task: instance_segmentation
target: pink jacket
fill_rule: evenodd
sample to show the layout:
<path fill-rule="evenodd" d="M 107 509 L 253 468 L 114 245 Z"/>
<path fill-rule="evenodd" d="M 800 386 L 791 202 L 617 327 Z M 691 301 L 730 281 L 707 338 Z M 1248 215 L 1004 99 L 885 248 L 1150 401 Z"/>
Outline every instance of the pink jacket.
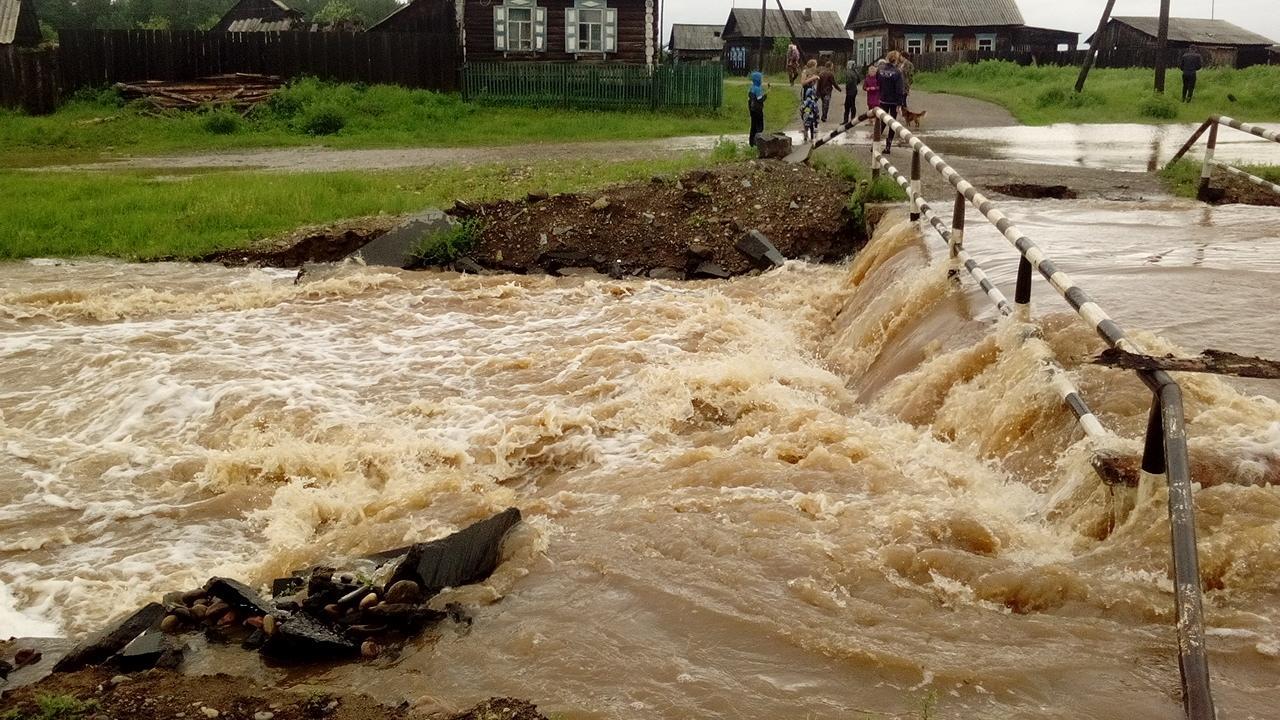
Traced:
<path fill-rule="evenodd" d="M 868 108 L 875 108 L 880 106 L 880 89 L 878 75 L 872 72 L 865 79 L 863 85 L 864 90 L 866 91 Z"/>

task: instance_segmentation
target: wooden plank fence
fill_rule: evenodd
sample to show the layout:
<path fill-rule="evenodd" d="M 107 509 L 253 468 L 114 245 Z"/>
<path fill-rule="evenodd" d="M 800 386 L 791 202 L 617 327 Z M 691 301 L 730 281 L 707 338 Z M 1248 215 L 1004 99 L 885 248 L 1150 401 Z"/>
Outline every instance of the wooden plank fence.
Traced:
<path fill-rule="evenodd" d="M 62 93 L 57 50 L 50 49 L 30 49 L 13 46 L 0 47 L 0 108 L 20 109 L 32 114 L 43 114 L 53 112 L 59 105 Z"/>
<path fill-rule="evenodd" d="M 33 51 L 8 48 L 0 50 L 0 107 L 21 108 L 34 113 L 52 112 L 64 97 L 82 88 L 103 87 L 119 82 L 147 80 L 185 81 L 218 74 L 251 73 L 280 76 L 286 79 L 307 76 L 329 81 L 395 85 L 441 91 L 459 90 L 459 53 L 453 34 L 317 32 L 230 33 L 186 31 L 114 30 L 60 30 L 56 49 Z"/>
<path fill-rule="evenodd" d="M 716 63 L 663 66 L 651 69 L 644 65 L 610 64 L 599 65 L 567 63 L 477 62 L 467 64 L 462 70 L 464 95 L 468 100 L 507 105 L 573 107 L 589 109 L 651 109 L 670 108 L 715 109 L 723 104 L 723 68 Z"/>

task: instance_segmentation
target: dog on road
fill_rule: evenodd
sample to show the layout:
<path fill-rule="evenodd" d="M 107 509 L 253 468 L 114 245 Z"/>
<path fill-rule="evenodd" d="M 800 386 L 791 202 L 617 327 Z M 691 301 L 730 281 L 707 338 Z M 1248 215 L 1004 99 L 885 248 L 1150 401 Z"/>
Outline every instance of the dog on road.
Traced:
<path fill-rule="evenodd" d="M 902 108 L 904 120 L 907 127 L 912 130 L 920 130 L 922 126 L 922 122 L 929 111 L 914 112 L 906 108 Z"/>

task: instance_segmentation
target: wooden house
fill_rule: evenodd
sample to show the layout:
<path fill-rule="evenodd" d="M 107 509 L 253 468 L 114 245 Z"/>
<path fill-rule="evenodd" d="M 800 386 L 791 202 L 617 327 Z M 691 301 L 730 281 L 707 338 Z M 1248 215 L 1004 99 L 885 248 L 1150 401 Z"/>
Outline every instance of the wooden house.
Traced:
<path fill-rule="evenodd" d="M 457 33 L 457 15 L 458 3 L 453 0 L 414 0 L 399 7 L 384 19 L 369 28 L 370 32 L 441 33 Z"/>
<path fill-rule="evenodd" d="M 414 0 L 373 27 L 371 31 L 455 33 L 466 61 L 508 61 L 655 64 L 658 58 L 658 0 Z"/>
<path fill-rule="evenodd" d="M 1013 51 L 1034 54 L 1077 50 L 1080 42 L 1080 36 L 1077 32 L 1026 26 L 1015 29 L 1013 39 Z"/>
<path fill-rule="evenodd" d="M 301 12 L 292 9 L 279 0 L 240 0 L 210 29 L 215 32 L 276 32 L 311 29 Z"/>
<path fill-rule="evenodd" d="M 843 27 L 839 14 L 833 11 L 817 11 L 807 9 L 794 11 L 769 10 L 762 19 L 766 51 L 772 51 L 775 41 L 780 38 L 793 41 L 805 57 L 815 57 L 827 53 L 852 54 L 853 41 Z M 729 67 L 738 70 L 746 69 L 760 46 L 762 15 L 759 9 L 733 8 L 723 29 L 724 53 Z"/>
<path fill-rule="evenodd" d="M 719 61 L 722 57 L 724 42 L 722 35 L 724 26 L 717 25 L 673 24 L 669 48 L 673 59 L 677 62 Z"/>
<path fill-rule="evenodd" d="M 1180 55 L 1189 47 L 1197 47 L 1205 57 L 1207 65 L 1243 68 L 1268 62 L 1269 49 L 1275 41 L 1223 20 L 1180 18 L 1170 18 L 1168 40 L 1171 55 Z M 1159 19 L 1155 17 L 1115 17 L 1110 20 L 1097 44 L 1100 65 L 1147 64 L 1142 60 L 1153 57 L 1158 41 Z M 1096 38 L 1090 37 L 1088 42 L 1093 43 Z"/>
<path fill-rule="evenodd" d="M 855 0 L 845 28 L 854 32 L 858 61 L 862 64 L 873 62 L 891 50 L 898 50 L 913 55 L 924 53 L 969 50 L 993 52 L 1013 51 L 1018 30 L 1026 26 L 1015 0 Z"/>
<path fill-rule="evenodd" d="M 33 0 L 0 0 L 0 46 L 16 45 L 21 46 L 31 46 L 38 45 L 41 40 L 41 32 Z"/>

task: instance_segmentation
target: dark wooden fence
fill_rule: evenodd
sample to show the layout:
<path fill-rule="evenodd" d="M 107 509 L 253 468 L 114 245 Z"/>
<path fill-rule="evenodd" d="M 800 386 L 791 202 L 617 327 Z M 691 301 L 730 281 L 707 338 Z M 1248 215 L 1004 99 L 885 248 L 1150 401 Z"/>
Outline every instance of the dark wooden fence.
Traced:
<path fill-rule="evenodd" d="M 960 64 L 973 64 L 988 60 L 1015 62 L 1021 65 L 1044 65 L 1079 66 L 1084 59 L 1087 50 L 1044 52 L 1004 51 L 963 51 L 924 53 L 911 57 L 918 71 L 938 71 Z M 1096 62 L 1096 68 L 1154 68 L 1158 50 L 1152 47 L 1140 46 L 1128 46 L 1100 50 Z M 1210 49 L 1205 51 L 1206 65 L 1213 67 L 1246 67 L 1253 64 L 1260 64 L 1258 52 L 1232 49 Z M 1168 49 L 1167 54 L 1167 68 L 1177 68 L 1184 49 Z"/>
<path fill-rule="evenodd" d="M 59 105 L 62 91 L 57 50 L 50 49 L 29 49 L 12 46 L 0 47 L 0 108 L 21 109 L 32 114 L 44 114 L 54 111 Z"/>
<path fill-rule="evenodd" d="M 332 81 L 388 84 L 442 91 L 457 91 L 460 87 L 457 43 L 453 34 L 317 32 L 227 33 L 184 31 L 113 30 L 63 31 L 56 49 L 29 51 L 10 48 L 0 50 L 0 107 L 21 108 L 34 113 L 52 112 L 65 96 L 80 89 L 141 80 L 180 81 L 227 73 L 256 73 L 291 78 L 306 76 Z"/>
<path fill-rule="evenodd" d="M 415 88 L 455 91 L 458 87 L 457 45 L 452 34 L 317 32 L 264 32 L 222 33 L 187 31 L 112 30 L 108 31 L 60 31 L 59 50 L 64 85 L 68 90 L 143 79 L 186 80 L 226 73 L 257 73 L 290 78 L 308 76 L 334 81 L 395 84 Z"/>
<path fill-rule="evenodd" d="M 507 105 L 575 107 L 589 109 L 651 109 L 670 108 L 717 109 L 723 102 L 723 69 L 717 63 L 668 65 L 652 69 L 642 65 L 614 64 L 597 65 L 569 63 L 479 62 L 467 64 L 462 71 L 464 95 L 468 100 Z"/>

